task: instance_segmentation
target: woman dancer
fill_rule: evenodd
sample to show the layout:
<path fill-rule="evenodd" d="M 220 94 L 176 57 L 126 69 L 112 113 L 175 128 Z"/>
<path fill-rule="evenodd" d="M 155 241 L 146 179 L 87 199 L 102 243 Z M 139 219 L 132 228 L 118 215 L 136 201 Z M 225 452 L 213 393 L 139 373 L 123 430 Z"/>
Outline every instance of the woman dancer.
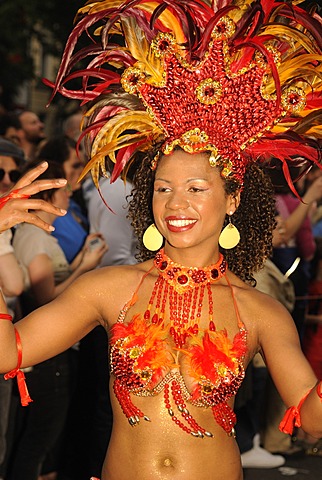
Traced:
<path fill-rule="evenodd" d="M 309 15 L 295 5 L 267 2 L 221 2 L 221 9 L 200 0 L 180 1 L 121 1 L 93 2 L 80 10 L 79 20 L 67 46 L 54 90 L 89 103 L 83 130 L 92 155 L 84 174 L 91 170 L 97 184 L 99 172 L 112 171 L 112 181 L 132 163 L 136 171 L 130 210 L 138 238 L 148 226 L 140 252 L 142 262 L 132 266 L 109 267 L 85 274 L 50 304 L 42 307 L 12 327 L 4 313 L 0 328 L 1 344 L 6 346 L 0 356 L 0 370 L 20 375 L 18 367 L 35 364 L 66 349 L 100 323 L 107 329 L 110 339 L 111 393 L 114 421 L 112 434 L 102 472 L 101 480 L 146 479 L 242 479 L 242 471 L 238 449 L 234 437 L 234 397 L 244 377 L 244 370 L 256 352 L 261 352 L 288 410 L 280 428 L 289 433 L 295 423 L 315 437 L 322 436 L 321 386 L 302 353 L 293 321 L 282 305 L 252 288 L 252 272 L 260 268 L 270 253 L 275 211 L 272 188 L 256 162 L 274 153 L 282 162 L 287 177 L 287 161 L 295 151 L 310 163 L 320 163 L 315 141 L 302 135 L 303 130 L 310 136 L 319 130 L 314 124 L 314 115 L 322 82 L 316 72 L 321 71 L 320 19 Z M 77 35 L 93 26 L 102 39 L 72 55 Z M 91 54 L 96 55 L 86 70 L 69 74 L 77 59 L 86 58 Z M 84 77 L 80 91 L 67 90 L 66 81 L 77 76 Z M 121 46 L 109 42 L 109 34 L 122 36 Z M 106 62 L 125 70 L 121 73 L 103 69 Z M 23 399 L 27 404 L 28 396 L 21 384 Z M 300 78 L 293 72 L 301 66 Z"/>

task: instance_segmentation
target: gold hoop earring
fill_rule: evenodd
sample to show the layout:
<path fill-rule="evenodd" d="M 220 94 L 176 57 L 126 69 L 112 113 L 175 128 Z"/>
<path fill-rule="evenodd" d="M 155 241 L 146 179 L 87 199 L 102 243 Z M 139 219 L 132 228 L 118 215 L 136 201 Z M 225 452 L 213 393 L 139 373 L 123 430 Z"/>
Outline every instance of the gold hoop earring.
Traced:
<path fill-rule="evenodd" d="M 238 230 L 232 223 L 231 218 L 232 212 L 230 212 L 229 215 L 229 222 L 226 226 L 222 231 L 219 237 L 219 244 L 222 248 L 226 250 L 231 249 L 237 246 L 240 240 L 240 234 Z"/>
<path fill-rule="evenodd" d="M 158 230 L 155 225 L 156 224 L 151 224 L 146 230 L 143 235 L 143 243 L 146 248 L 151 251 L 155 251 L 160 249 L 162 247 L 163 243 L 163 237 Z"/>

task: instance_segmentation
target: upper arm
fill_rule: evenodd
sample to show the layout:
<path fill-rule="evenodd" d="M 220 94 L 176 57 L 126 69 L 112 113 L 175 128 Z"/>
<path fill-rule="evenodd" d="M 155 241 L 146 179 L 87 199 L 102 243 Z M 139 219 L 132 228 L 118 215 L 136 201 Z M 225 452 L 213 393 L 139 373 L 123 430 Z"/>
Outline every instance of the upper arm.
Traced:
<path fill-rule="evenodd" d="M 268 307 L 264 308 L 265 317 L 262 322 L 258 327 L 259 331 L 259 341 L 262 353 L 273 380 L 284 402 L 287 406 L 298 405 L 299 401 L 307 391 L 315 385 L 317 379 L 302 351 L 297 331 L 293 319 L 284 307 L 273 299 L 269 299 Z"/>
<path fill-rule="evenodd" d="M 35 310 L 15 325 L 20 334 L 22 345 L 22 366 L 24 367 L 36 364 L 54 356 L 69 348 L 83 337 L 96 326 L 100 324 L 104 324 L 100 305 L 101 301 L 97 285 L 83 275 L 54 300 L 43 306 Z"/>

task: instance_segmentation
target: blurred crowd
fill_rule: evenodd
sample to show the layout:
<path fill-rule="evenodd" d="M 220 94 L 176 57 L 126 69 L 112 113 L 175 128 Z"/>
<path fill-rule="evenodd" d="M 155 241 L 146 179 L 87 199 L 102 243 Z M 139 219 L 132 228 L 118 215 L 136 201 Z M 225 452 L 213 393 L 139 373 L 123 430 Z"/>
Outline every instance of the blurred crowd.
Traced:
<path fill-rule="evenodd" d="M 86 160 L 82 145 L 76 146 L 80 133 L 81 112 L 74 112 L 65 119 L 52 136 L 46 133 L 46 126 L 37 113 L 30 111 L 22 111 L 18 113 L 4 112 L 0 115 L 0 195 L 7 193 L 22 174 L 44 160 L 50 165 L 41 178 L 67 178 L 67 187 L 59 190 L 47 190 L 36 195 L 68 211 L 62 219 L 48 213 L 36 212 L 56 229 L 50 234 L 32 225 L 23 224 L 0 236 L 0 286 L 15 321 L 59 295 L 74 279 L 92 269 L 110 265 L 136 263 L 136 241 L 127 216 L 127 197 L 131 190 L 130 180 L 120 180 L 111 185 L 108 179 L 102 179 L 100 189 L 110 208 L 105 206 L 90 176 L 78 181 Z M 30 395 L 33 401 L 29 407 L 21 407 L 16 381 L 0 379 L 0 478 L 21 480 L 88 479 L 92 474 L 99 477 L 111 429 L 112 418 L 108 388 L 108 355 L 107 336 L 103 327 L 98 327 L 80 342 L 65 352 L 36 366 L 24 369 Z"/>
<path fill-rule="evenodd" d="M 32 225 L 23 224 L 0 236 L 0 286 L 15 321 L 59 295 L 74 279 L 92 269 L 117 264 L 135 264 L 136 240 L 127 216 L 127 197 L 131 191 L 131 180 L 118 180 L 111 185 L 108 179 L 101 179 L 99 195 L 90 176 L 78 181 L 87 159 L 82 144 L 78 144 L 82 112 L 77 111 L 67 116 L 53 136 L 46 133 L 46 126 L 34 111 L 22 111 L 18 113 L 3 112 L 0 117 L 0 194 L 7 193 L 24 172 L 45 159 L 50 165 L 42 178 L 66 178 L 68 183 L 65 189 L 38 193 L 39 197 L 67 210 L 67 215 L 59 218 L 43 212 L 44 220 L 56 228 L 51 235 Z M 80 342 L 62 354 L 24 371 L 33 403 L 27 407 L 21 407 L 15 381 L 0 379 L 0 480 L 86 480 L 92 475 L 99 477 L 112 425 L 112 418 L 108 387 L 108 348 L 106 331 L 98 326 Z M 294 183 L 302 201 L 288 190 L 278 169 L 269 170 L 276 191 L 276 226 L 273 239 L 273 253 L 262 271 L 256 274 L 257 288 L 277 298 L 291 313 L 300 337 L 302 347 L 318 378 L 322 378 L 322 172 L 315 167 L 303 178 L 294 177 Z M 279 433 L 278 426 L 285 408 L 272 384 L 263 360 L 258 354 L 249 368 L 242 388 L 236 399 L 237 425 L 237 439 L 244 468 L 274 468 L 284 464 L 286 455 L 321 455 L 321 442 L 298 429 L 292 437 Z M 105 207 L 100 195 L 104 197 L 110 209 Z"/>

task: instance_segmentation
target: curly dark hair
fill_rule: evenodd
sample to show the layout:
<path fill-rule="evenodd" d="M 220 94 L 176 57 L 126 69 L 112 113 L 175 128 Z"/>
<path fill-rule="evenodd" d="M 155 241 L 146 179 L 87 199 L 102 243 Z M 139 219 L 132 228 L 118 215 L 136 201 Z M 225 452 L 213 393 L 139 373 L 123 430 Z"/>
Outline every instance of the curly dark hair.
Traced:
<path fill-rule="evenodd" d="M 270 179 L 258 164 L 252 163 L 246 169 L 240 204 L 232 219 L 233 223 L 239 230 L 241 239 L 238 245 L 230 250 L 221 250 L 227 260 L 230 270 L 243 280 L 255 286 L 255 281 L 251 275 L 257 271 L 263 266 L 265 260 L 270 256 L 272 248 L 272 233 L 275 226 L 275 205 L 274 190 Z M 153 185 L 155 173 L 150 169 L 152 153 L 144 155 L 138 162 L 133 181 L 134 186 L 129 203 L 129 217 L 139 242 L 137 258 L 142 261 L 152 258 L 155 254 L 144 247 L 142 239 L 144 232 L 149 225 L 154 222 L 152 208 Z M 225 184 L 225 190 L 227 194 L 237 193 L 240 187 L 235 180 L 224 180 Z M 229 218 L 227 214 L 224 226 L 228 224 Z"/>

